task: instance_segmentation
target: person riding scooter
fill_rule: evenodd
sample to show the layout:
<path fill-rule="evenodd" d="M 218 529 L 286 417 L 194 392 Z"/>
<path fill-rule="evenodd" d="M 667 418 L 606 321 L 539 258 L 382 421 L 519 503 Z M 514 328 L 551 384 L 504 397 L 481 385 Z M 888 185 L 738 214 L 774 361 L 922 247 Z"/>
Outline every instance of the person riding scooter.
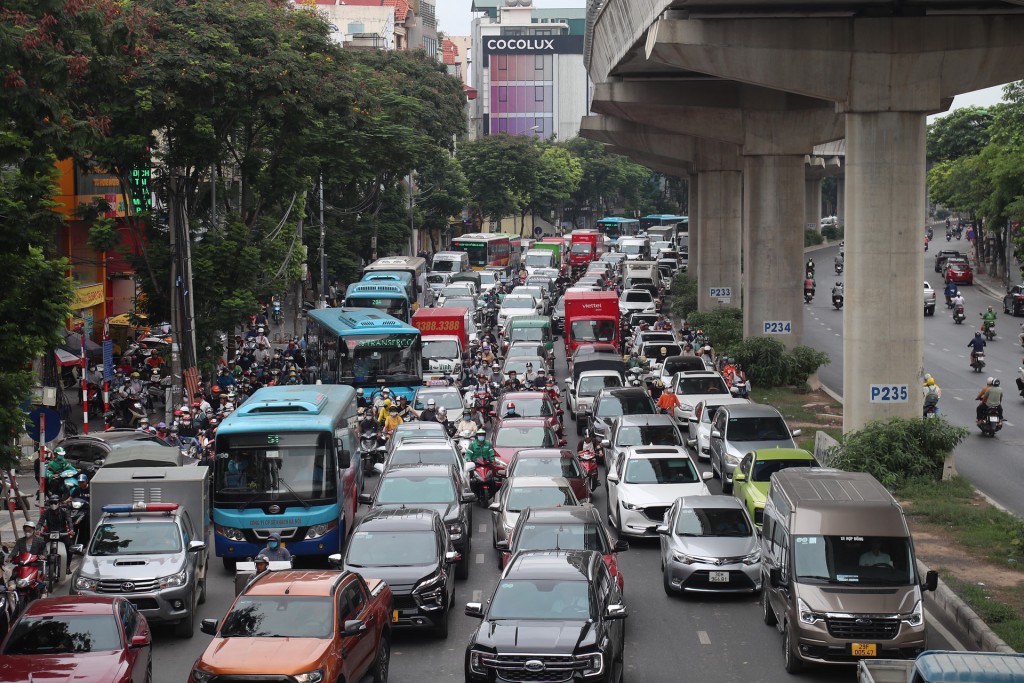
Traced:
<path fill-rule="evenodd" d="M 975 400 L 980 401 L 976 413 L 977 422 L 980 427 L 988 413 L 989 409 L 994 409 L 1001 422 L 1003 419 L 1002 402 L 1003 392 L 999 380 L 988 376 L 986 384 L 978 394 Z"/>
<path fill-rule="evenodd" d="M 946 282 L 944 293 L 947 307 L 951 307 L 953 298 L 957 293 L 958 289 L 956 283 L 951 280 Z"/>
<path fill-rule="evenodd" d="M 994 311 L 992 306 L 989 306 L 986 311 L 982 315 L 983 320 L 982 331 L 986 332 L 993 327 L 997 318 L 997 315 Z"/>
<path fill-rule="evenodd" d="M 987 343 L 980 332 L 975 332 L 973 337 L 966 346 L 971 347 L 971 360 L 973 365 L 975 357 L 979 354 L 984 352 L 984 349 Z"/>

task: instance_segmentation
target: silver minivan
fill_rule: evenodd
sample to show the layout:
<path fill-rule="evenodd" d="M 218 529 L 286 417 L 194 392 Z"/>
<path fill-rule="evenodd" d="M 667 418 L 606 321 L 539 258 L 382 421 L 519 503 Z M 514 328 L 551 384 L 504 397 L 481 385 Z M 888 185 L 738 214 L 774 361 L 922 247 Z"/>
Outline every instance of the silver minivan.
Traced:
<path fill-rule="evenodd" d="M 723 405 L 717 411 L 710 435 L 710 462 L 714 475 L 721 478 L 723 492 L 731 493 L 733 472 L 745 454 L 751 451 L 768 448 L 797 448 L 794 437 L 800 435 L 800 430 L 791 431 L 780 412 L 771 406 L 750 403 L 742 405 Z"/>

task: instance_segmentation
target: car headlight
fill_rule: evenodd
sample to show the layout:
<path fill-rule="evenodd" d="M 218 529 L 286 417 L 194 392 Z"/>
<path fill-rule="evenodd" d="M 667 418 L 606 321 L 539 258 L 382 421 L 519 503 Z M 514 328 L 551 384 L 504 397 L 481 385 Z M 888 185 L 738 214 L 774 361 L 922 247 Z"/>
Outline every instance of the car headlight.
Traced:
<path fill-rule="evenodd" d="M 182 570 L 172 575 L 160 578 L 159 581 L 160 588 L 171 587 L 177 587 L 184 586 L 187 582 L 188 576 L 186 567 L 182 569 Z"/>
<path fill-rule="evenodd" d="M 469 659 L 469 669 L 471 673 L 478 675 L 485 675 L 486 671 L 482 661 L 484 653 L 474 650 L 470 652 Z"/>
<path fill-rule="evenodd" d="M 911 613 L 903 616 L 902 621 L 911 626 L 921 626 L 924 621 L 923 606 L 921 601 L 919 599 Z"/>
<path fill-rule="evenodd" d="M 745 565 L 751 565 L 759 563 L 761 560 L 761 552 L 759 548 L 754 551 L 746 556 L 742 558 L 741 562 Z"/>
<path fill-rule="evenodd" d="M 231 541 L 240 542 L 245 540 L 241 529 L 216 525 L 215 528 L 215 532 L 220 534 Z"/>
<path fill-rule="evenodd" d="M 582 671 L 584 676 L 594 676 L 603 673 L 603 653 L 593 653 L 584 655 L 577 655 L 575 660 L 585 662 L 586 664 Z"/>
<path fill-rule="evenodd" d="M 206 683 L 212 679 L 216 674 L 202 670 L 198 668 L 193 668 L 191 676 L 194 683 Z"/>
<path fill-rule="evenodd" d="M 320 683 L 323 679 L 323 671 L 319 669 L 316 670 L 296 675 L 293 677 L 297 683 Z"/>
<path fill-rule="evenodd" d="M 626 501 L 622 501 L 622 505 L 624 509 L 634 511 L 638 511 L 643 509 L 642 506 L 637 505 L 630 503 Z"/>
<path fill-rule="evenodd" d="M 819 621 L 823 621 L 825 618 L 824 614 L 812 611 L 803 599 L 798 599 L 798 609 L 799 619 L 802 623 L 809 624 L 813 624 Z"/>
<path fill-rule="evenodd" d="M 428 591 L 432 588 L 443 585 L 445 580 L 445 574 L 438 572 L 420 581 L 413 590 L 413 593 L 420 593 L 424 591 Z"/>
<path fill-rule="evenodd" d="M 96 591 L 98 580 L 84 575 L 80 575 L 75 579 L 74 586 L 76 590 Z M 29 582 L 24 579 L 17 579 L 17 587 L 23 587 L 27 586 Z"/>
<path fill-rule="evenodd" d="M 452 539 L 458 539 L 462 537 L 464 531 L 463 526 L 461 522 L 450 522 L 445 524 Z"/>
<path fill-rule="evenodd" d="M 306 541 L 320 538 L 326 535 L 333 530 L 337 526 L 337 522 L 329 522 L 327 523 L 318 524 L 309 528 L 305 536 Z"/>
<path fill-rule="evenodd" d="M 693 412 L 694 406 L 690 404 L 681 402 L 679 406 L 680 410 L 687 412 Z"/>
<path fill-rule="evenodd" d="M 672 556 L 672 560 L 678 563 L 688 565 L 697 563 L 697 558 L 693 557 L 681 552 L 673 552 Z"/>
<path fill-rule="evenodd" d="M 724 458 L 727 464 L 734 465 L 738 464 L 740 460 L 740 456 L 727 452 L 726 451 Z"/>

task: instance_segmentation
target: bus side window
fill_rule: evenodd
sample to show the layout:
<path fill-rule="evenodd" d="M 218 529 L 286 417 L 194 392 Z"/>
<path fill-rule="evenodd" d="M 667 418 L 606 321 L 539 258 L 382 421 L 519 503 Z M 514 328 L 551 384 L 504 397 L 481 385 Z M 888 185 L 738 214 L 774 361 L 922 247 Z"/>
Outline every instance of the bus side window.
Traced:
<path fill-rule="evenodd" d="M 341 450 L 348 451 L 348 467 L 352 467 L 352 458 L 357 450 L 357 444 L 354 429 L 347 428 L 342 431 L 339 441 L 339 474 L 344 465 Z"/>

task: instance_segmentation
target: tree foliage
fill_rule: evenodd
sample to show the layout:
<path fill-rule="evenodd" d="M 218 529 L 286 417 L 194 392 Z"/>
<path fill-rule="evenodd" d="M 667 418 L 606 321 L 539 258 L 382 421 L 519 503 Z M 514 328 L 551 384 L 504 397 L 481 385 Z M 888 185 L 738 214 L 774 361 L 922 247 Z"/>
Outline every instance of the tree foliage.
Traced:
<path fill-rule="evenodd" d="M 670 294 L 671 307 L 674 315 L 684 320 L 688 319 L 691 313 L 697 311 L 698 305 L 698 285 L 697 278 L 686 273 L 679 272 L 672 280 Z"/>
<path fill-rule="evenodd" d="M 991 134 L 990 129 L 993 117 L 991 110 L 983 107 L 964 107 L 939 118 L 929 125 L 926 145 L 927 161 L 934 163 L 962 158 L 976 155 L 989 144 Z"/>

